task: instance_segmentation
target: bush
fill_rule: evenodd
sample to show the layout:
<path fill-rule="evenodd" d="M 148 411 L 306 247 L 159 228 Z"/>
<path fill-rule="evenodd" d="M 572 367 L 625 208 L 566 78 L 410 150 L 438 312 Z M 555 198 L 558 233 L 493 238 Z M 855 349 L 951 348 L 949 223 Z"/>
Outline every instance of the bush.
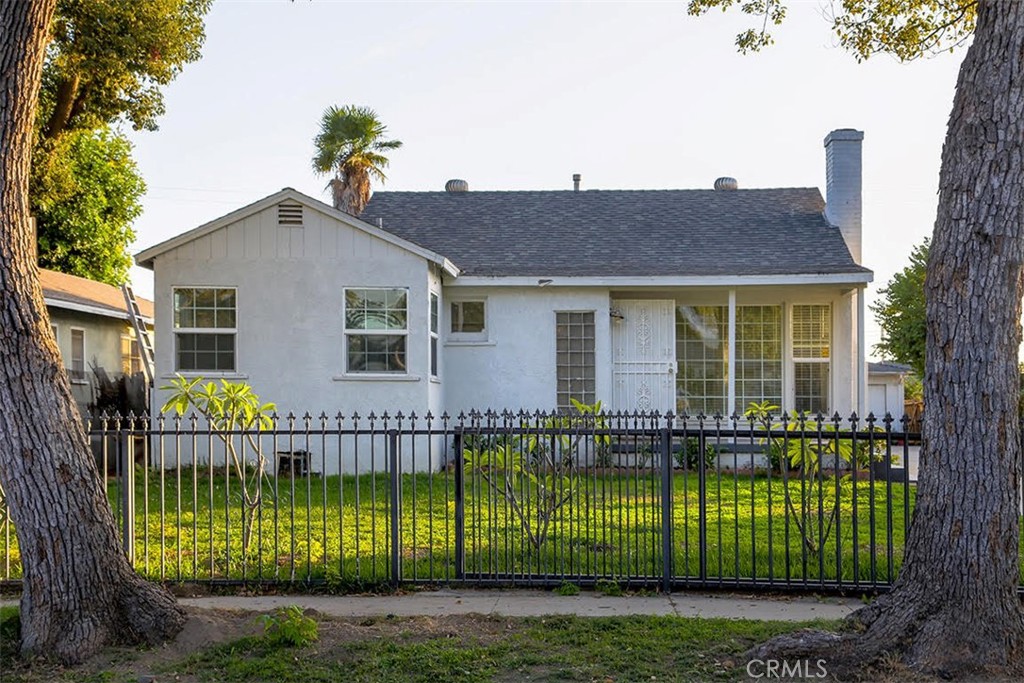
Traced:
<path fill-rule="evenodd" d="M 683 440 L 680 450 L 676 451 L 674 454 L 675 461 L 678 467 L 693 470 L 698 469 L 701 453 L 699 437 L 690 437 Z M 706 469 L 714 468 L 717 452 L 713 444 L 706 440 L 703 452 L 703 460 Z"/>
<path fill-rule="evenodd" d="M 264 615 L 260 618 L 265 628 L 264 636 L 268 643 L 275 646 L 289 646 L 298 647 L 307 645 L 318 640 L 318 623 L 313 619 L 306 616 L 298 606 L 293 605 L 276 609 L 272 614 Z"/>

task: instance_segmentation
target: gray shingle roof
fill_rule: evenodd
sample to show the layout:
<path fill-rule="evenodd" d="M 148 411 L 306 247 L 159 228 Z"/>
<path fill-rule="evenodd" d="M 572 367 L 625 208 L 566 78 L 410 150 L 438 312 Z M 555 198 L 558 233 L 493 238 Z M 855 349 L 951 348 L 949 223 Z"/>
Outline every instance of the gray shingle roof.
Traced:
<path fill-rule="evenodd" d="M 824 201 L 816 188 L 724 190 L 559 191 L 376 192 L 360 218 L 376 226 L 381 218 L 384 230 L 450 258 L 468 276 L 652 276 L 822 274 L 869 272 L 854 262 L 838 229 L 823 218 Z"/>
<path fill-rule="evenodd" d="M 882 361 L 884 362 L 868 362 L 868 372 L 874 374 L 908 374 L 914 371 L 910 365 L 898 363 Z"/>

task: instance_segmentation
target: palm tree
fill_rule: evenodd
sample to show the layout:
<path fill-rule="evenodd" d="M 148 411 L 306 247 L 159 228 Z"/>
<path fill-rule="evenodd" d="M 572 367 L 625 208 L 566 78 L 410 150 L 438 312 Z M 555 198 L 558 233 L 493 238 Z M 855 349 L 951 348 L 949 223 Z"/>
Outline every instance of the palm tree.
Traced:
<path fill-rule="evenodd" d="M 352 105 L 340 107 L 330 107 L 323 112 L 319 132 L 315 139 L 316 153 L 313 159 L 313 169 L 322 174 L 335 174 L 328 184 L 332 191 L 334 207 L 357 217 L 363 210 L 370 197 L 370 181 L 372 177 L 383 182 L 387 179 L 383 171 L 390 161 L 381 152 L 397 149 L 403 144 L 399 141 L 382 139 L 387 129 L 371 108 Z"/>

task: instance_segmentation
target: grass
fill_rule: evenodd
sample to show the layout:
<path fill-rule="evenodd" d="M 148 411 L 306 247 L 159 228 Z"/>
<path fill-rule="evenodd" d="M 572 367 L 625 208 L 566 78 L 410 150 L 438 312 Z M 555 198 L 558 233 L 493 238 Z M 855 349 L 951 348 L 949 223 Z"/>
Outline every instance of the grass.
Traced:
<path fill-rule="evenodd" d="M 753 644 L 802 627 L 838 628 L 837 622 L 791 623 L 639 616 L 595 618 L 564 616 L 526 618 L 467 616 L 454 617 L 379 618 L 319 621 L 321 640 L 301 648 L 274 644 L 264 636 L 250 636 L 167 660 L 144 650 L 118 651 L 112 661 L 108 655 L 79 669 L 63 670 L 39 664 L 29 666 L 10 657 L 0 660 L 0 666 L 15 681 L 34 683 L 38 681 L 138 681 L 141 675 L 153 675 L 158 680 L 190 680 L 229 683 L 350 681 L 354 683 L 386 681 L 476 683 L 492 681 L 671 681 L 746 680 L 741 654 Z"/>
<path fill-rule="evenodd" d="M 242 549 L 243 523 L 237 478 L 198 469 L 158 471 L 140 469 L 136 473 L 134 553 L 137 570 L 147 577 L 166 581 L 217 580 L 323 582 L 336 590 L 387 583 L 391 577 L 391 483 L 386 474 L 272 479 L 245 554 Z M 672 476 L 671 564 L 674 576 L 727 585 L 749 579 L 770 580 L 781 588 L 788 582 L 888 582 L 900 568 L 907 517 L 915 496 L 914 487 L 861 480 L 836 491 L 826 476 L 821 487 L 794 478 L 783 482 L 778 475 L 709 472 L 705 482 L 705 503 L 702 507 L 698 475 L 678 471 Z M 538 549 L 527 542 L 509 499 L 494 494 L 481 477 L 466 475 L 464 577 L 473 580 L 497 576 L 516 583 L 584 583 L 602 578 L 632 586 L 656 584 L 664 569 L 661 478 L 654 470 L 588 471 L 572 481 L 576 496 L 553 516 L 548 539 Z M 433 583 L 457 579 L 455 478 L 453 472 L 408 474 L 401 476 L 400 574 L 403 581 Z M 15 538 L 0 528 L 0 578 L 20 578 L 21 567 Z M 539 524 L 535 498 L 522 484 L 516 494 L 531 524 Z M 115 481 L 108 488 L 115 514 L 120 515 L 122 492 Z M 787 509 L 785 492 L 787 485 L 799 515 Z M 838 501 L 837 520 L 829 531 L 828 520 Z M 806 534 L 796 526 L 801 517 Z"/>

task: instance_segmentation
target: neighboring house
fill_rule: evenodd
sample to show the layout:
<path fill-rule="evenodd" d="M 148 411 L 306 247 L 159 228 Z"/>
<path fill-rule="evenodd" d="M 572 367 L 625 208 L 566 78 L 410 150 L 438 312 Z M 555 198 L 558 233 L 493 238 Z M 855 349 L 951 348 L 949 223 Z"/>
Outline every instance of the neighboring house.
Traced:
<path fill-rule="evenodd" d="M 884 427 L 883 419 L 887 413 L 893 417 L 891 429 L 895 431 L 903 431 L 903 425 L 901 420 L 905 412 L 905 378 L 913 371 L 909 365 L 887 362 L 870 362 L 868 366 L 868 409 L 877 419 L 876 426 Z"/>
<path fill-rule="evenodd" d="M 471 192 L 462 181 L 450 181 L 445 192 L 377 192 L 359 219 L 288 188 L 144 251 L 136 261 L 155 272 L 157 379 L 179 374 L 243 379 L 283 413 L 458 413 L 475 409 L 567 409 L 572 398 L 618 410 L 652 410 L 711 414 L 741 412 L 749 402 L 766 400 L 789 409 L 848 414 L 867 406 L 864 293 L 873 273 L 861 265 L 861 131 L 837 130 L 826 137 L 827 203 L 816 188 L 738 189 L 724 178 L 716 190 Z"/>
<path fill-rule="evenodd" d="M 139 347 L 122 292 L 116 287 L 83 278 L 40 268 L 39 276 L 54 333 L 72 386 L 72 391 L 82 413 L 87 415 L 89 405 L 95 402 L 95 385 L 92 368 L 102 368 L 112 379 L 124 374 L 131 375 L 142 371 Z M 145 323 L 152 329 L 153 313 L 153 302 L 141 298 L 137 300 Z"/>

